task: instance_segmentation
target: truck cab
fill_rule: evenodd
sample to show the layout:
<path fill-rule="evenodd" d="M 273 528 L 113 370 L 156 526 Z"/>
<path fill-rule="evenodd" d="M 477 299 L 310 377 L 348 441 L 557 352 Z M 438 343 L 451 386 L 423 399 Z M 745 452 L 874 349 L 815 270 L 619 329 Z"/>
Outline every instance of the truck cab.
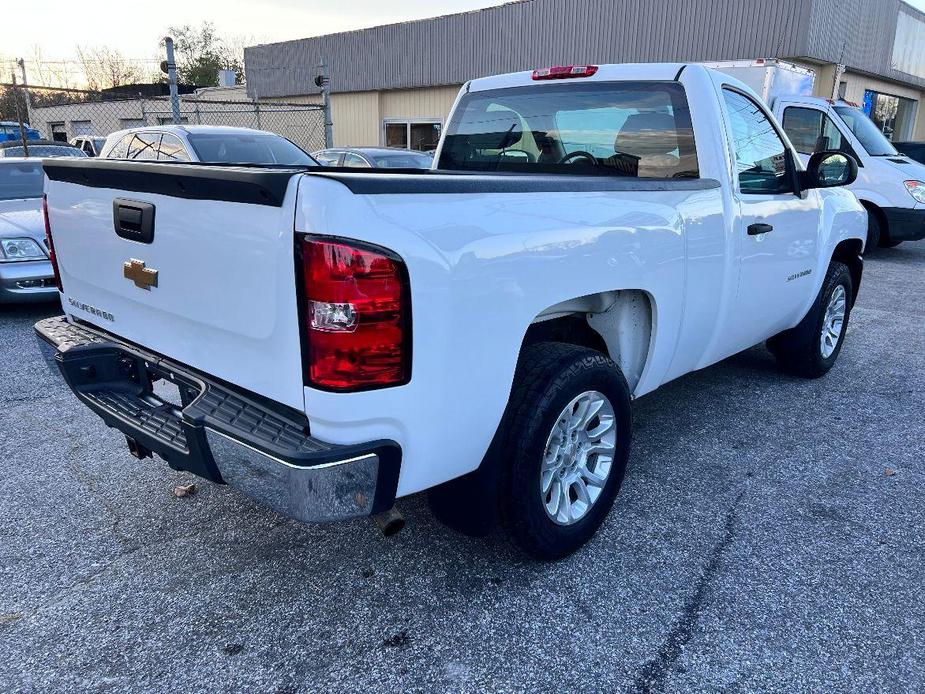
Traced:
<path fill-rule="evenodd" d="M 859 171 L 856 181 L 848 187 L 869 212 L 867 251 L 879 246 L 892 247 L 903 241 L 925 239 L 925 166 L 898 151 L 861 109 L 855 103 L 808 96 L 780 96 L 773 101 L 774 113 L 804 163 L 815 151 L 836 150 L 852 155 L 858 163 Z"/>

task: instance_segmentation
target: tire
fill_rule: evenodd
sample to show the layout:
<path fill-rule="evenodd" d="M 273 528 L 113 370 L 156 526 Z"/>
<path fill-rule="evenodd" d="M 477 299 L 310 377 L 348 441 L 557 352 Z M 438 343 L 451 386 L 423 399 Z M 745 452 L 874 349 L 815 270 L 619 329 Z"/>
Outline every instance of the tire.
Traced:
<path fill-rule="evenodd" d="M 868 208 L 868 226 L 867 237 L 864 249 L 864 255 L 875 252 L 882 244 L 884 236 L 879 218 L 875 212 Z"/>
<path fill-rule="evenodd" d="M 768 339 L 767 345 L 785 371 L 806 378 L 818 378 L 824 375 L 832 368 L 842 348 L 853 302 L 853 286 L 850 271 L 844 263 L 833 261 L 829 267 L 821 289 L 809 312 L 797 326 Z M 838 296 L 841 296 L 843 315 L 840 324 L 832 319 L 838 315 Z M 824 332 L 828 333 L 829 339 L 823 342 Z M 828 313 L 830 307 L 834 310 Z"/>
<path fill-rule="evenodd" d="M 512 541 L 529 556 L 542 560 L 554 560 L 570 555 L 593 536 L 610 510 L 623 481 L 630 448 L 632 419 L 629 388 L 618 366 L 606 356 L 587 348 L 557 343 L 542 343 L 525 348 L 516 372 L 510 400 L 488 456 L 502 462 L 498 497 L 501 522 Z M 581 413 L 599 407 L 598 413 L 588 417 L 586 423 L 574 429 L 562 424 L 564 411 L 571 406 L 572 422 L 579 422 Z M 563 463 L 554 469 L 550 461 L 559 459 L 551 453 L 558 450 Z M 557 521 L 546 505 L 557 506 Z M 549 483 L 547 494 L 542 490 L 545 482 Z M 604 432 L 595 440 L 595 432 Z"/>
<path fill-rule="evenodd" d="M 887 236 L 881 234 L 879 242 L 879 248 L 893 248 L 901 244 L 903 242 L 900 240 L 895 240 L 891 239 Z"/>

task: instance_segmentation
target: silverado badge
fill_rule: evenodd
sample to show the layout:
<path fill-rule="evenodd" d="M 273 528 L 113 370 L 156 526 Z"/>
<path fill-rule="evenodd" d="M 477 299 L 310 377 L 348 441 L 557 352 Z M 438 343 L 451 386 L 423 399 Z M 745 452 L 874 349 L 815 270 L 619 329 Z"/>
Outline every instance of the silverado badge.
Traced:
<path fill-rule="evenodd" d="M 158 285 L 158 271 L 145 267 L 145 262 L 137 259 L 131 259 L 123 264 L 123 274 L 125 278 L 133 281 L 136 287 L 147 290 Z"/>

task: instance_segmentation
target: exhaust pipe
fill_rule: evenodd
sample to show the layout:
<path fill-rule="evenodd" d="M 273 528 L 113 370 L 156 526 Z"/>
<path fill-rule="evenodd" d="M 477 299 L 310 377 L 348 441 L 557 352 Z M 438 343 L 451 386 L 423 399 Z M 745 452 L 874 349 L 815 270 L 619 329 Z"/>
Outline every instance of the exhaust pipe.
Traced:
<path fill-rule="evenodd" d="M 394 507 L 388 510 L 372 516 L 372 518 L 384 536 L 389 537 L 394 535 L 401 531 L 405 525 L 405 520 L 402 514 Z"/>

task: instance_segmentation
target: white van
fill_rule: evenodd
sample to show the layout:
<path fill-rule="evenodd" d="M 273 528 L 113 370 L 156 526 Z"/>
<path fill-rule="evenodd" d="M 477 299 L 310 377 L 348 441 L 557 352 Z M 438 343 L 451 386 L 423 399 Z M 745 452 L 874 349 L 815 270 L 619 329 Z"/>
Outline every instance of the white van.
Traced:
<path fill-rule="evenodd" d="M 805 164 L 813 151 L 838 150 L 852 155 L 858 161 L 859 171 L 856 181 L 848 186 L 868 211 L 868 235 L 866 250 L 895 246 L 903 241 L 925 239 L 925 166 L 900 153 L 861 109 L 855 103 L 812 96 L 814 76 L 812 71 L 783 61 L 758 59 L 751 61 L 729 61 L 708 64 L 741 80 L 758 92 L 773 109 L 774 114 Z"/>

